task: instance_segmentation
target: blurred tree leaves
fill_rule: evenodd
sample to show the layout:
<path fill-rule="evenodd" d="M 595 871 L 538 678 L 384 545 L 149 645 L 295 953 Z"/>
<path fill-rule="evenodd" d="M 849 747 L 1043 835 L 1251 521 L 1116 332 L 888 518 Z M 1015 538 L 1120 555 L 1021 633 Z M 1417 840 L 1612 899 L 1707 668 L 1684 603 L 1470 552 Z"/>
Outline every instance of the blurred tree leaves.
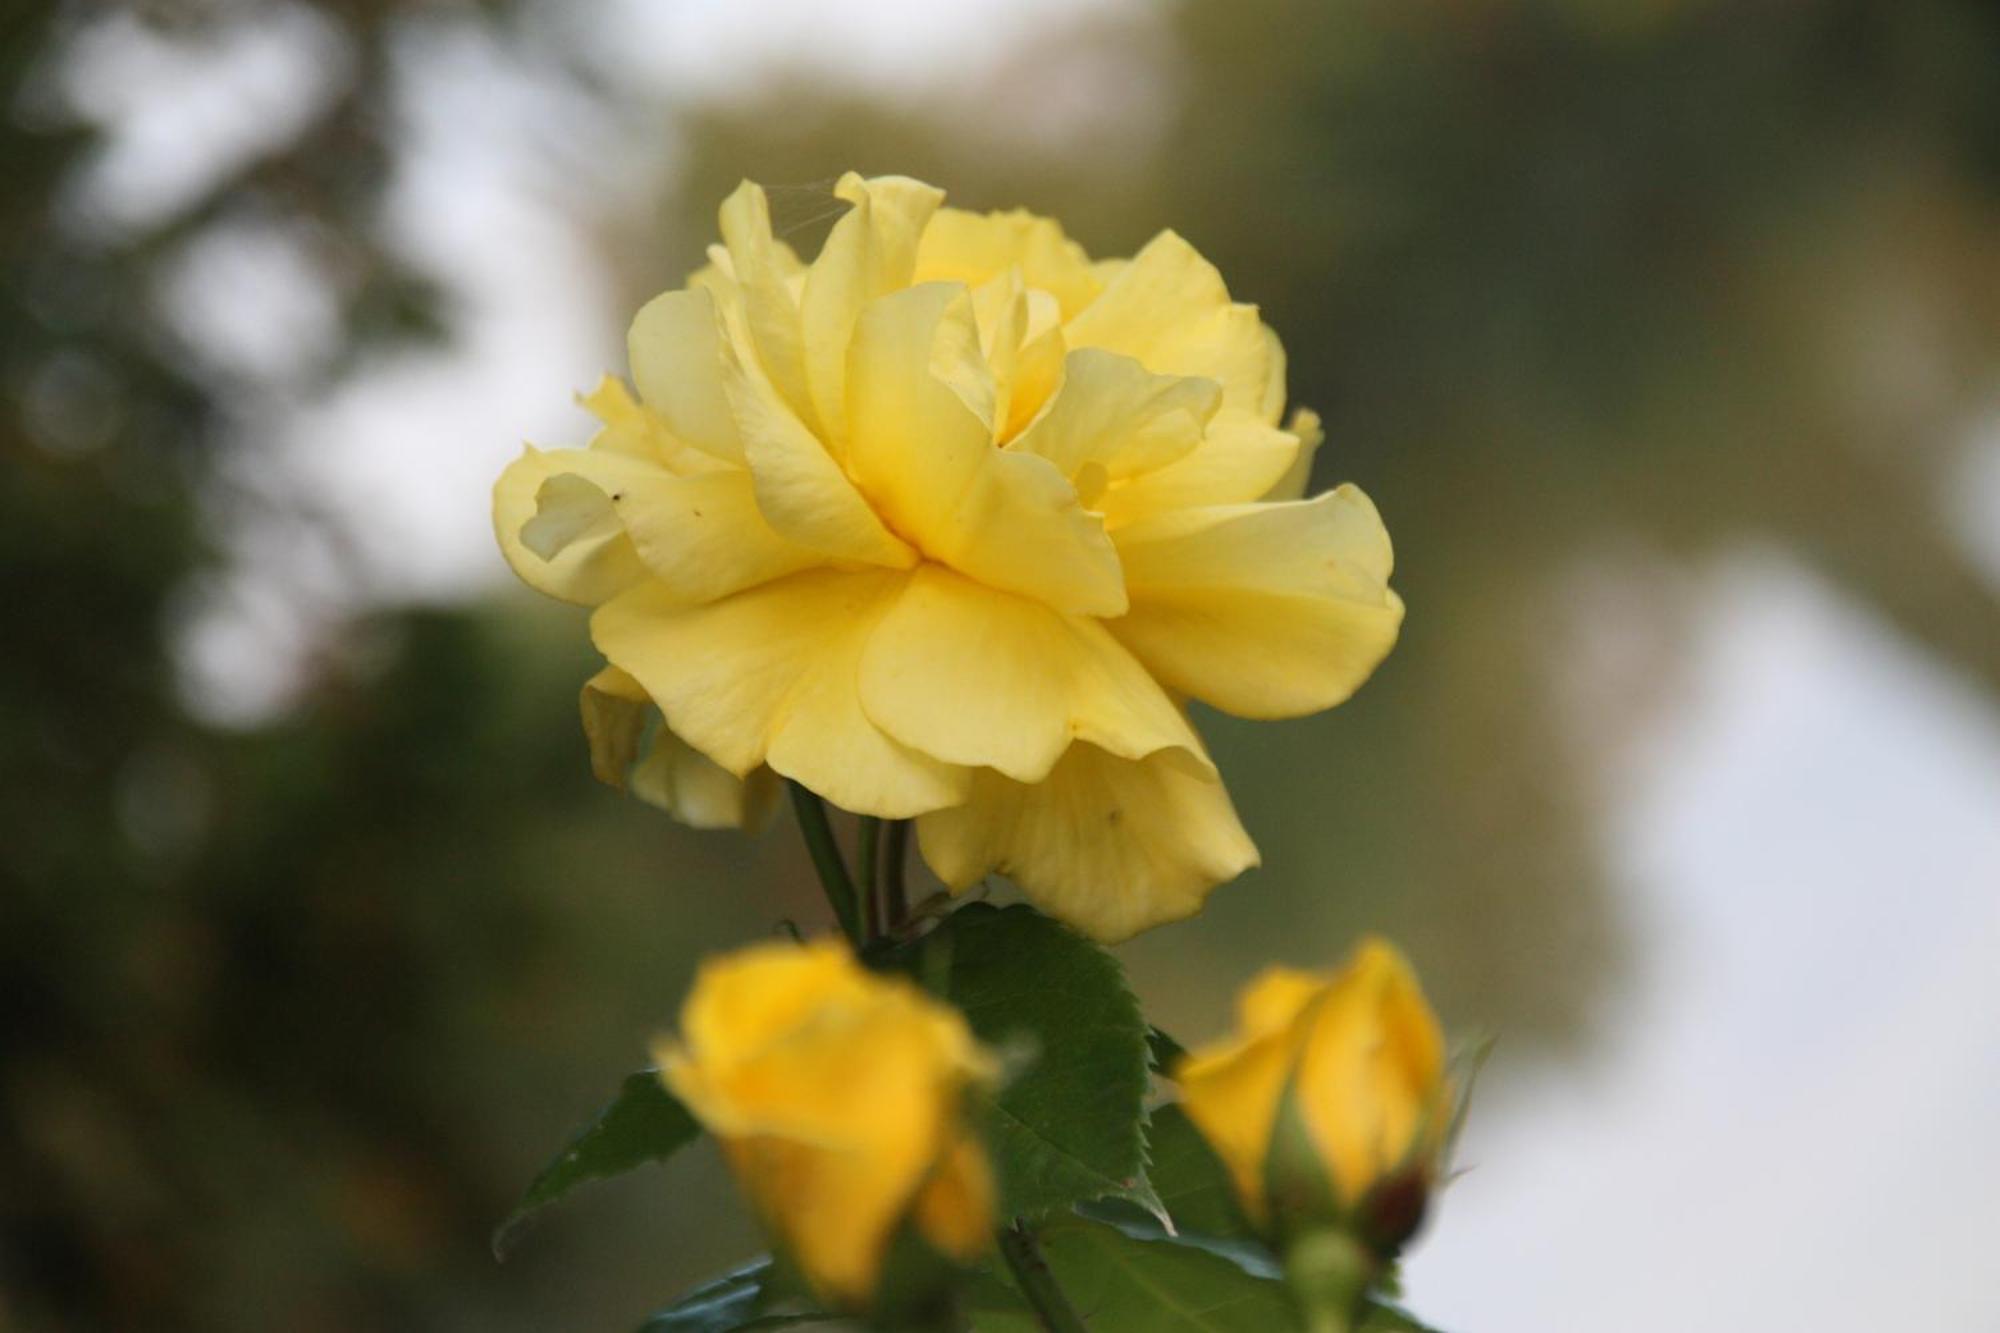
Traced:
<path fill-rule="evenodd" d="M 218 378 L 175 337 L 158 299 L 162 275 L 188 242 L 253 212 L 331 239 L 345 270 L 342 341 L 324 376 L 441 327 L 425 281 L 382 247 L 375 224 L 393 122 L 385 89 L 399 6 L 317 6 L 352 54 L 351 79 L 301 136 L 227 172 L 193 205 L 140 229 L 78 225 L 67 190 L 101 145 L 49 104 L 59 53 L 90 25 L 133 23 L 200 51 L 221 25 L 258 20 L 255 6 L 194 4 L 10 6 L 0 18 L 1 149 L 10 174 L 0 216 L 0 368 L 10 393 L 0 425 L 0 593 L 10 614 L 0 670 L 0 1238 L 0 1323 L 23 1330 L 529 1328 L 636 1307 L 657 1284 L 564 1238 L 497 1270 L 482 1237 L 589 1087 L 636 1056 L 637 1038 L 667 1010 L 706 928 L 740 939 L 789 906 L 754 888 L 720 903 L 707 921 L 676 925 L 675 884 L 773 883 L 773 847 L 690 840 L 590 783 L 569 702 L 589 666 L 581 638 L 537 608 L 387 612 L 347 626 L 293 715 L 251 732 L 222 732 L 189 716 L 177 688 L 174 639 L 191 582 L 211 569 L 214 465 L 245 386 Z M 679 1232 L 690 1265 L 712 1264 L 747 1236 L 747 1226 L 707 1218 Z M 641 1194 L 611 1200 L 601 1226 L 629 1225 Z"/>

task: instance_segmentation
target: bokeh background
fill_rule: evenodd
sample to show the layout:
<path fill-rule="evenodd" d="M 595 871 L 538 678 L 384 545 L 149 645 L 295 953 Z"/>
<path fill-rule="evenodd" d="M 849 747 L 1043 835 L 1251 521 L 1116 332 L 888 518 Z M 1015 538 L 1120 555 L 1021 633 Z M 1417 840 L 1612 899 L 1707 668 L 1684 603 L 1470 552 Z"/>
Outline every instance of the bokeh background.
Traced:
<path fill-rule="evenodd" d="M 2000 442 L 2000 11 L 1981 0 L 978 0 L 847 5 L 736 0 L 9 4 L 0 9 L 0 608 L 0 1330 L 618 1330 L 751 1243 L 716 1161 L 702 1154 L 581 1194 L 496 1265 L 487 1236 L 531 1171 L 642 1059 L 702 952 L 823 914 L 794 834 L 692 835 L 590 781 L 573 706 L 589 661 L 580 616 L 513 587 L 490 544 L 486 488 L 523 439 L 569 444 L 588 430 L 570 395 L 619 365 L 628 313 L 696 263 L 721 196 L 743 175 L 773 184 L 780 225 L 809 249 L 842 169 L 922 175 L 966 205 L 1053 212 L 1095 253 L 1125 253 L 1168 224 L 1192 238 L 1286 338 L 1294 395 L 1327 418 L 1318 481 L 1359 481 L 1388 518 L 1410 614 L 1403 645 L 1351 705 L 1301 724 L 1207 726 L 1265 862 L 1199 917 L 1123 950 L 1143 999 L 1184 1040 L 1216 1033 L 1233 987 L 1265 959 L 1326 963 L 1365 928 L 1403 940 L 1456 1028 L 1499 1035 L 1455 1185 L 1408 1275 L 1415 1305 L 1461 1333 L 2000 1327 Z"/>

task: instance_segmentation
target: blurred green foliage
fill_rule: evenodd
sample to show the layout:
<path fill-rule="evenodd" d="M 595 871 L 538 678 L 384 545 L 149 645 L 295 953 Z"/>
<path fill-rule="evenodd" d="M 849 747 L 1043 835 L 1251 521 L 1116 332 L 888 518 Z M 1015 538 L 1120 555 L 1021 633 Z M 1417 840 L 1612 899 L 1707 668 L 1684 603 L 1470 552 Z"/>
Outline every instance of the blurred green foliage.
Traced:
<path fill-rule="evenodd" d="M 824 183 L 848 167 L 926 176 L 967 204 L 1054 212 L 1096 253 L 1123 253 L 1169 223 L 1199 244 L 1286 338 L 1294 395 L 1327 417 L 1320 481 L 1358 480 L 1386 513 L 1411 614 L 1404 645 L 1350 706 L 1286 727 L 1206 722 L 1267 867 L 1127 953 L 1155 1018 L 1189 1039 L 1214 1031 L 1234 983 L 1268 957 L 1323 963 L 1364 925 L 1403 939 L 1449 1015 L 1501 1029 L 1509 1054 L 1576 1049 L 1620 976 L 1629 946 L 1601 858 L 1596 775 L 1562 697 L 1589 570 L 1665 566 L 1749 541 L 1783 542 L 1974 680 L 2000 688 L 2000 605 L 1938 514 L 1967 420 L 1991 403 L 2000 276 L 2000 14 L 1978 1 L 1434 0 L 1412 3 L 1205 0 L 1178 5 L 1156 64 L 1132 20 L 1095 18 L 933 106 L 791 83 L 675 121 L 687 154 L 672 197 L 606 227 L 631 302 L 680 279 L 712 232 L 713 205 L 737 178 Z M 325 3 L 354 58 L 347 87 L 299 139 L 248 164 L 166 222 L 111 237 L 80 232 L 55 206 L 94 146 L 88 133 L 35 112 L 37 82 L 90 9 L 14 3 L 0 17 L 1 146 L 11 186 L 0 198 L 1 602 L 9 611 L 0 698 L 0 1329 L 353 1329 L 619 1326 L 739 1250 L 746 1230 L 711 1161 L 637 1176 L 542 1227 L 500 1268 L 485 1242 L 535 1167 L 637 1061 L 701 951 L 816 911 L 793 839 L 694 837 L 590 784 L 571 703 L 589 664 L 577 615 L 508 597 L 488 607 L 382 612 L 350 627 L 289 716 L 248 732 L 221 731 L 189 715 L 176 685 L 173 642 L 187 589 L 217 561 L 208 499 L 234 388 L 202 372 L 157 317 L 158 273 L 188 240 L 255 208 L 312 224 L 350 256 L 337 377 L 400 338 L 452 335 L 450 312 L 380 244 L 375 210 L 397 123 L 385 113 L 400 7 Z M 1007 129 L 1039 62 L 1082 54 L 1148 85 L 1098 87 L 1103 105 L 1139 105 L 1143 130 L 1087 108 L 1053 140 Z M 484 26 L 501 42 L 557 41 L 564 30 L 493 6 L 438 6 L 424 21 Z M 1672 596 L 1645 580 L 1614 585 L 1621 612 L 1675 640 Z M 153 3 L 132 11 L 197 43 L 230 5 Z"/>

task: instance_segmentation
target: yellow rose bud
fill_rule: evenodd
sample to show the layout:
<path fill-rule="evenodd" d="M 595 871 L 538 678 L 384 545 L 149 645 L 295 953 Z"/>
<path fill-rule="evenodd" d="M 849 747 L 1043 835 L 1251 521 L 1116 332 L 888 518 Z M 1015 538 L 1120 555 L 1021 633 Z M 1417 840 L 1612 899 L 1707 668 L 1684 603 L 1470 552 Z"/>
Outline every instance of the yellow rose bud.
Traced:
<path fill-rule="evenodd" d="M 961 1112 L 967 1088 L 992 1077 L 995 1067 L 959 1014 L 903 980 L 870 973 L 839 943 L 758 945 L 704 964 L 681 1014 L 681 1040 L 663 1039 L 654 1050 L 667 1086 L 720 1142 L 732 1171 L 771 1231 L 823 1299 L 852 1308 L 870 1303 L 891 1241 L 907 1220 L 932 1251 L 967 1261 L 984 1250 L 991 1237 L 994 1191 L 983 1150 L 968 1134 Z"/>
<path fill-rule="evenodd" d="M 1379 1202 L 1398 1215 L 1378 1230 L 1367 1216 L 1355 1219 L 1372 1239 L 1394 1247 L 1413 1229 L 1446 1135 L 1450 1095 L 1441 1030 L 1406 959 L 1385 941 L 1369 938 L 1331 977 L 1275 966 L 1252 981 L 1239 996 L 1239 1034 L 1189 1055 L 1176 1070 L 1186 1111 L 1226 1164 L 1248 1214 L 1261 1225 L 1278 1230 L 1328 1223 Z M 1270 1197 L 1273 1187 L 1285 1190 L 1283 1201 Z M 1288 1129 L 1303 1143 L 1288 1143 Z"/>

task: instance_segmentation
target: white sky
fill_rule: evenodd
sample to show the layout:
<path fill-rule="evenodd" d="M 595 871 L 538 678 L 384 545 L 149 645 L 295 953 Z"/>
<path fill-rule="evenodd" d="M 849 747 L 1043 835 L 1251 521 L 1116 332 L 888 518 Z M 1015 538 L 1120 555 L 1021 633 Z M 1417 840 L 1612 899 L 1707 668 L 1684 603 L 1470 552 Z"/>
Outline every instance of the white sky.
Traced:
<path fill-rule="evenodd" d="M 1695 663 L 1696 694 L 1681 713 L 1661 720 L 1644 778 L 1625 805 L 1613 849 L 1638 889 L 1632 931 L 1645 947 L 1630 1009 L 1601 1025 L 1613 1035 L 1591 1066 L 1532 1071 L 1473 1112 L 1463 1157 L 1474 1169 L 1453 1188 L 1408 1274 L 1414 1305 L 1447 1327 L 1475 1333 L 1651 1333 L 2000 1328 L 1992 1250 L 2000 1225 L 2000 955 L 2000 719 L 1989 700 L 1948 676 L 1793 567 L 1758 557 L 1714 571 Z"/>
<path fill-rule="evenodd" d="M 1712 572 L 1691 700 L 1661 723 L 1613 842 L 1637 896 L 1630 913 L 1644 949 L 1628 1012 L 1600 1025 L 1616 1037 L 1588 1068 L 1506 1069 L 1473 1117 L 1464 1155 L 1477 1169 L 1453 1189 L 1409 1272 L 1414 1307 L 1462 1333 L 1616 1333 L 2000 1328 L 1991 1249 L 2000 1231 L 2000 819 L 2000 721 L 1991 707 L 1781 560 L 1755 555 Z M 520 145 L 573 135 L 616 160 L 621 129 L 558 97 L 503 52 L 440 28 L 413 40 L 422 89 L 401 107 L 412 146 L 388 205 L 395 234 L 467 304 L 460 346 L 386 363 L 326 401 L 246 419 L 242 485 L 363 518 L 357 552 L 310 551 L 284 521 L 232 515 L 251 572 L 270 561 L 306 572 L 323 606 L 252 576 L 214 594 L 190 642 L 190 667 L 217 712 L 251 717 L 280 699 L 318 617 L 352 598 L 451 598 L 505 577 L 488 532 L 487 487 L 524 438 L 560 444 L 587 429 L 570 396 L 619 361 L 623 318 L 590 236 L 592 192 L 654 187 L 569 160 L 556 178 Z M 558 21 L 593 24 L 598 55 L 687 99 L 726 95 L 751 72 L 807 61 L 873 87 L 929 88 L 980 60 L 1000 60 L 1066 5 L 1059 0 L 847 6 L 836 23 L 824 4 L 607 1 Z M 210 124 L 222 157 L 260 152 L 254 121 L 284 126 L 326 94 L 314 64 L 345 58 L 327 34 L 277 5 L 236 43 L 228 71 L 152 50 L 116 26 L 86 53 L 86 111 L 129 129 L 80 197 L 115 222 L 173 206 L 216 168 L 143 143 L 164 94 L 205 87 L 177 113 L 188 135 Z M 257 236 L 234 255 L 190 256 L 199 287 L 224 288 L 233 263 L 256 273 L 244 289 L 310 333 L 313 311 L 281 298 L 301 255 L 280 236 Z M 1961 519 L 1973 535 L 2000 531 L 2000 445 L 1973 470 Z M 259 340 L 227 305 L 194 313 L 254 363 Z"/>

